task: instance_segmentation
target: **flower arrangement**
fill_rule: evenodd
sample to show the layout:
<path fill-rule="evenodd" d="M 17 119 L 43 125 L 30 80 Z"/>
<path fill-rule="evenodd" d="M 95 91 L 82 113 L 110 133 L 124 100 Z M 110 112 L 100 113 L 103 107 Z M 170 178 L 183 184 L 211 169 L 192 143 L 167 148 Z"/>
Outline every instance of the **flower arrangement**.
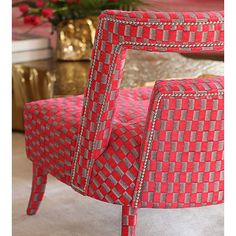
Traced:
<path fill-rule="evenodd" d="M 80 19 L 84 18 L 88 16 L 95 16 L 99 15 L 102 10 L 107 9 L 113 9 L 132 10 L 136 8 L 139 4 L 143 4 L 142 0 L 34 0 L 22 0 L 24 1 L 19 1 L 13 4 L 13 7 L 19 7 L 19 9 L 22 13 L 22 16 L 25 24 L 30 24 L 36 26 L 46 22 L 50 22 L 54 28 L 61 22 L 67 20 L 76 19 Z"/>

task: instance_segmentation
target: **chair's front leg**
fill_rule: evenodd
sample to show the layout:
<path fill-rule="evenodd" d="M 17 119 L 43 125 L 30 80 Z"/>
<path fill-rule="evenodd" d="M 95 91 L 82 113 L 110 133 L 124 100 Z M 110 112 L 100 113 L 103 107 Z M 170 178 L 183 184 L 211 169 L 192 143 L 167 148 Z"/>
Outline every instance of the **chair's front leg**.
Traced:
<path fill-rule="evenodd" d="M 134 208 L 130 206 L 122 206 L 122 227 L 121 236 L 136 236 L 136 232 L 137 216 L 137 208 Z"/>
<path fill-rule="evenodd" d="M 44 194 L 47 181 L 47 172 L 44 171 L 41 167 L 34 163 L 33 164 L 33 174 L 32 185 L 31 194 L 27 209 L 27 213 L 28 215 L 32 215 L 36 214 L 37 210 L 38 210 L 39 206 Z"/>

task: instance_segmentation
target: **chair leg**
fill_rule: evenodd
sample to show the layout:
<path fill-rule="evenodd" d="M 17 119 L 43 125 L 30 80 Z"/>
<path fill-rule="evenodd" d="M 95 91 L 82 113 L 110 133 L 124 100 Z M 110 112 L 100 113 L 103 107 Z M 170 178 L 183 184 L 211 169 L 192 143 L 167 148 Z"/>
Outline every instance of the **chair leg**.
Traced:
<path fill-rule="evenodd" d="M 31 194 L 27 209 L 27 214 L 29 215 L 35 215 L 39 207 L 40 203 L 43 198 L 47 181 L 47 173 L 39 166 L 34 163 L 33 164 L 33 174 L 32 185 Z"/>
<path fill-rule="evenodd" d="M 136 236 L 136 232 L 137 216 L 137 208 L 134 208 L 130 206 L 122 206 L 122 231 L 121 236 Z"/>

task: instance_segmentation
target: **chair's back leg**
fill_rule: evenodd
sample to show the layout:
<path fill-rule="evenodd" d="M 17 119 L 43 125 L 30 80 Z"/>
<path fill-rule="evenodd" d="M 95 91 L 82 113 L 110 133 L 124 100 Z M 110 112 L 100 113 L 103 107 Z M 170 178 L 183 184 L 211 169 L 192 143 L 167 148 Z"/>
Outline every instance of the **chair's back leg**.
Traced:
<path fill-rule="evenodd" d="M 122 206 L 122 227 L 121 236 L 136 236 L 136 232 L 137 216 L 137 208 L 134 208 L 130 206 Z"/>
<path fill-rule="evenodd" d="M 27 209 L 27 214 L 29 215 L 35 215 L 39 207 L 40 203 L 43 198 L 47 181 L 47 174 L 41 167 L 34 163 L 33 164 L 33 174 L 32 185 L 31 194 Z"/>

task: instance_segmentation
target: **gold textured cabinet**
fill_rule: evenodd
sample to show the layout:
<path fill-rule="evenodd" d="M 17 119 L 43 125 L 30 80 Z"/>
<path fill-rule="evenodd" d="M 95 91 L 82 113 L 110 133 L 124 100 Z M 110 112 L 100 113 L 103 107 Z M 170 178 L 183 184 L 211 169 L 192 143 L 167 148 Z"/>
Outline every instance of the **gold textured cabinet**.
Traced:
<path fill-rule="evenodd" d="M 25 103 L 38 100 L 71 95 L 75 95 L 82 94 L 85 89 L 87 81 L 87 77 L 89 62 L 59 62 L 52 60 L 44 60 L 42 61 L 37 61 L 26 63 L 18 64 L 14 64 L 12 70 L 12 78 L 13 76 L 12 84 L 13 90 L 12 94 L 13 98 L 12 100 L 13 130 L 23 131 L 23 108 Z"/>

